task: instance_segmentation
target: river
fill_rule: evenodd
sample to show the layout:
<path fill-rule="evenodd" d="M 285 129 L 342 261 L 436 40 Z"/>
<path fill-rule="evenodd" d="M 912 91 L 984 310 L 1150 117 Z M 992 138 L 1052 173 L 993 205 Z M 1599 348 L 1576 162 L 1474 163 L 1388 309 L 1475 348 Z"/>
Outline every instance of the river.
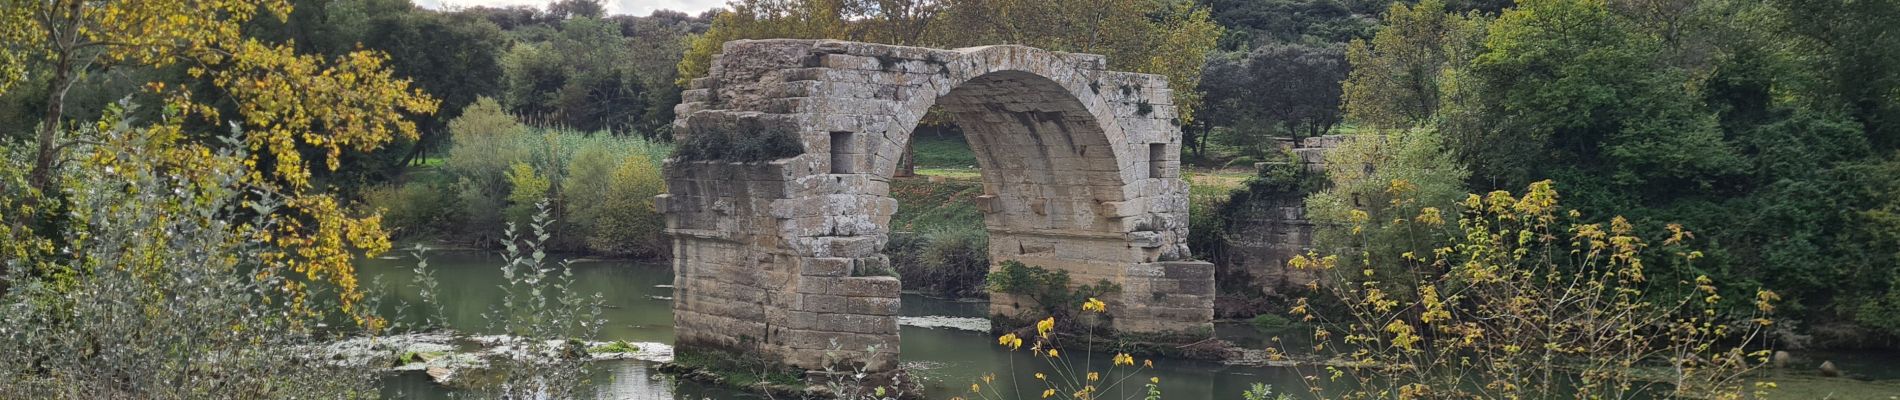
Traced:
<path fill-rule="evenodd" d="M 1038 398 L 1043 387 L 1032 382 L 1032 373 L 1049 370 L 1043 359 L 1027 355 L 1027 349 L 1013 353 L 995 345 L 995 338 L 983 332 L 950 328 L 927 328 L 908 325 L 901 327 L 902 366 L 922 382 L 928 398 L 941 399 L 967 394 L 970 385 L 986 374 L 995 374 L 1001 387 L 1020 387 L 1020 399 Z M 602 294 L 610 308 L 604 310 L 607 322 L 597 340 L 672 343 L 674 336 L 670 303 L 672 274 L 668 264 L 634 261 L 582 261 L 573 262 L 578 290 Z M 1157 359 L 1154 369 L 1141 371 L 1123 385 L 1126 394 L 1102 398 L 1142 398 L 1142 385 L 1150 377 L 1160 377 L 1162 392 L 1170 399 L 1236 399 L 1254 383 L 1267 383 L 1290 393 L 1304 392 L 1296 371 L 1286 368 L 1231 366 L 1205 361 Z M 501 293 L 500 256 L 488 252 L 440 251 L 428 253 L 429 264 L 440 283 L 438 300 L 443 304 L 447 325 L 463 332 L 491 333 L 482 314 L 499 305 Z M 754 399 L 762 396 L 680 380 L 657 372 L 650 362 L 629 360 L 600 362 L 590 385 L 598 399 Z M 904 316 L 967 321 L 986 316 L 985 303 L 957 302 L 907 294 L 902 298 Z M 418 373 L 387 377 L 382 387 L 387 398 L 451 399 L 451 392 Z M 1840 353 L 1835 362 L 1880 379 L 1900 379 L 1900 353 Z M 413 282 L 414 258 L 405 255 L 369 260 L 358 267 L 363 283 L 379 277 L 384 284 Z M 1245 325 L 1220 325 L 1216 335 L 1247 347 L 1259 346 L 1264 339 Z M 386 308 L 400 301 L 419 302 L 416 288 L 392 284 L 380 293 Z M 1071 360 L 1091 360 L 1106 371 L 1109 355 L 1086 355 L 1067 348 Z M 1893 398 L 1884 396 L 1843 396 L 1834 398 Z"/>

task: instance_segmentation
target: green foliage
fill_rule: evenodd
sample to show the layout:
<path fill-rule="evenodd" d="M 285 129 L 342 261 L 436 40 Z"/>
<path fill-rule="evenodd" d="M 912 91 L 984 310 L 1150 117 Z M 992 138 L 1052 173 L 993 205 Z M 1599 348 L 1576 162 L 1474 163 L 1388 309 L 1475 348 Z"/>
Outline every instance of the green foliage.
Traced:
<path fill-rule="evenodd" d="M 576 17 L 548 26 L 552 31 L 541 40 L 515 45 L 499 57 L 506 78 L 505 101 L 511 112 L 539 123 L 566 126 L 585 131 L 607 131 L 616 134 L 640 134 L 652 139 L 659 138 L 672 118 L 671 107 L 678 102 L 678 90 L 671 85 L 670 69 L 653 69 L 644 59 L 656 57 L 663 60 L 677 57 L 670 46 L 634 45 L 641 42 L 656 41 L 677 43 L 679 33 L 665 29 L 652 29 L 641 32 L 656 37 L 638 38 L 624 37 L 620 23 L 594 17 Z"/>
<path fill-rule="evenodd" d="M 1448 234 L 1451 227 L 1416 219 L 1423 215 L 1442 220 L 1456 215 L 1465 194 L 1464 182 L 1468 174 L 1443 148 L 1440 136 L 1430 129 L 1393 130 L 1384 135 L 1370 133 L 1351 136 L 1326 155 L 1326 174 L 1332 185 L 1306 197 L 1307 217 L 1315 224 L 1314 247 L 1330 254 L 1366 254 L 1341 261 L 1348 268 L 1370 267 L 1387 268 L 1403 264 L 1400 260 L 1386 258 L 1406 254 L 1428 254 L 1437 239 Z M 1401 279 L 1386 283 L 1409 283 Z"/>
<path fill-rule="evenodd" d="M 1107 280 L 1102 280 L 1094 284 L 1073 285 L 1068 271 L 1046 269 L 1042 267 L 1030 266 L 1014 260 L 1005 260 L 984 278 L 986 287 L 989 291 L 1025 296 L 1034 301 L 1048 316 L 1061 317 L 1073 316 L 1073 304 L 1087 303 L 1092 299 L 1120 292 L 1120 286 Z"/>
<path fill-rule="evenodd" d="M 1272 386 L 1261 383 L 1254 383 L 1251 387 L 1242 393 L 1243 400 L 1291 400 L 1290 396 L 1286 394 L 1275 395 L 1272 390 Z"/>
<path fill-rule="evenodd" d="M 1249 323 L 1259 330 L 1267 332 L 1282 332 L 1295 327 L 1294 322 L 1282 316 L 1274 314 L 1260 314 L 1249 320 Z"/>
<path fill-rule="evenodd" d="M 534 167 L 524 162 L 515 162 L 505 174 L 506 179 L 511 189 L 506 199 L 510 205 L 504 210 L 510 224 L 524 224 L 536 213 L 536 204 L 548 196 L 551 183 L 547 177 L 537 172 Z"/>
<path fill-rule="evenodd" d="M 885 252 L 892 256 L 892 265 L 898 275 L 904 277 L 905 289 L 922 290 L 944 297 L 957 298 L 986 296 L 983 283 L 990 266 L 988 234 L 981 226 L 971 227 L 945 226 L 931 229 L 921 233 L 895 233 Z"/>
<path fill-rule="evenodd" d="M 1413 5 L 1395 1 L 1382 16 L 1383 27 L 1370 40 L 1356 39 L 1347 47 L 1346 57 L 1352 69 L 1343 85 L 1343 107 L 1349 120 L 1381 128 L 1409 128 L 1428 121 L 1436 115 L 1443 95 L 1441 88 L 1445 67 L 1465 65 L 1481 48 L 1488 20 L 1483 15 L 1446 13 L 1445 2 L 1438 0 L 1425 0 Z"/>
<path fill-rule="evenodd" d="M 653 256 L 663 253 L 662 220 L 651 200 L 665 190 L 658 162 L 671 149 L 640 138 L 575 132 L 567 130 L 526 128 L 505 112 L 497 102 L 483 98 L 450 124 L 455 140 L 442 164 L 443 179 L 454 184 L 425 184 L 452 192 L 460 207 L 461 220 L 451 226 L 475 244 L 492 245 L 500 238 L 477 232 L 499 232 L 507 222 L 525 223 L 535 212 L 537 202 L 551 199 L 557 222 L 551 226 L 550 248 L 566 251 L 586 251 L 612 255 Z"/>
<path fill-rule="evenodd" d="M 719 161 L 752 162 L 775 160 L 803 154 L 804 148 L 800 141 L 790 131 L 767 130 L 740 132 L 721 130 L 715 130 L 690 135 L 676 140 L 680 140 L 675 156 L 684 161 Z"/>
<path fill-rule="evenodd" d="M 615 341 L 605 344 L 588 348 L 588 353 L 593 354 L 618 353 L 631 353 L 640 351 L 639 346 L 623 341 Z"/>
<path fill-rule="evenodd" d="M 951 134 L 931 135 L 920 132 L 913 135 L 911 145 L 913 157 L 913 163 L 920 168 L 972 168 L 978 165 L 975 155 L 961 134 Z"/>
<path fill-rule="evenodd" d="M 391 232 L 392 237 L 416 238 L 421 237 L 434 237 L 447 233 L 462 220 L 464 209 L 452 188 L 430 182 L 413 182 L 402 184 L 388 184 L 372 187 L 360 193 L 365 205 L 371 210 L 381 211 L 384 224 L 393 228 Z"/>
<path fill-rule="evenodd" d="M 59 183 L 67 195 L 59 205 L 61 224 L 45 226 L 61 244 L 60 254 L 30 231 L 18 230 L 23 202 L 29 153 L 0 145 L 0 240 L 6 262 L 0 300 L 0 374 L 0 398 L 47 399 L 136 398 L 179 399 L 212 396 L 238 398 L 361 398 L 374 396 L 375 366 L 332 362 L 308 351 L 333 337 L 335 330 L 317 328 L 326 322 L 375 320 L 363 312 L 341 315 L 334 303 L 337 287 L 315 283 L 307 305 L 288 301 L 306 293 L 287 285 L 316 281 L 267 272 L 283 263 L 269 254 L 282 249 L 260 238 L 277 229 L 268 219 L 235 217 L 269 215 L 282 205 L 283 195 L 270 187 L 247 184 L 246 154 L 240 151 L 190 151 L 191 159 L 170 160 L 168 142 L 126 122 L 90 134 L 101 142 L 74 148 L 96 161 L 81 161 L 60 170 Z"/>
<path fill-rule="evenodd" d="M 585 224 L 588 247 L 592 251 L 609 254 L 648 256 L 663 256 L 667 250 L 667 243 L 663 233 L 665 226 L 664 216 L 654 206 L 654 198 L 665 192 L 665 183 L 653 149 L 624 155 L 599 190 L 601 197 L 597 203 L 577 194 L 567 195 L 575 222 Z M 576 181 L 574 176 L 566 187 L 568 191 L 585 192 L 586 181 Z"/>

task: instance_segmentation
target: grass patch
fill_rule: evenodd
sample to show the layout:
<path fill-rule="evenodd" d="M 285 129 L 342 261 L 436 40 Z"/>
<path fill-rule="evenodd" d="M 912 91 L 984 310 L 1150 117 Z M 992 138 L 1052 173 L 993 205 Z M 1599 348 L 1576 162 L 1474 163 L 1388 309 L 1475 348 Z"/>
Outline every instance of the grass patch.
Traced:
<path fill-rule="evenodd" d="M 925 134 L 916 135 L 912 139 L 913 163 L 920 170 L 928 168 L 956 168 L 974 170 L 977 165 L 976 157 L 965 139 L 961 134 L 948 133 L 939 135 Z"/>
<path fill-rule="evenodd" d="M 936 229 L 949 229 L 966 228 L 983 229 L 983 216 L 974 203 L 974 198 L 984 192 L 980 181 L 950 180 L 931 183 L 926 179 L 896 179 L 891 183 L 891 195 L 898 203 L 898 209 L 892 219 L 891 228 L 895 231 L 922 231 Z"/>
<path fill-rule="evenodd" d="M 423 363 L 450 354 L 447 352 L 424 352 L 410 351 L 402 354 L 396 359 L 396 366 L 401 366 L 419 363 Z"/>
<path fill-rule="evenodd" d="M 622 353 L 633 353 L 639 351 L 639 347 L 625 341 L 615 341 L 608 343 L 591 347 L 587 350 L 591 354 Z"/>
<path fill-rule="evenodd" d="M 981 171 L 977 169 L 963 168 L 917 168 L 915 171 L 917 175 L 928 177 L 938 177 L 956 180 L 970 180 L 972 181 L 981 179 Z"/>

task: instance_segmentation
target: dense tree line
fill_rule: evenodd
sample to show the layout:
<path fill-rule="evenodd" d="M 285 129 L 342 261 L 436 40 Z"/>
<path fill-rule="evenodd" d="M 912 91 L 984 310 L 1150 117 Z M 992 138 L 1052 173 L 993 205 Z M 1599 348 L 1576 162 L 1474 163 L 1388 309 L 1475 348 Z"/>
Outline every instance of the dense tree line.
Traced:
<path fill-rule="evenodd" d="M 1569 202 L 1589 220 L 1605 221 L 1619 214 L 1650 233 L 1675 223 L 1694 233 L 1703 252 L 1696 263 L 1651 260 L 1652 280 L 1683 281 L 1702 276 L 1776 290 L 1788 299 L 1796 329 L 1838 345 L 1900 332 L 1894 316 L 1900 309 L 1899 226 L 1894 223 L 1900 145 L 1893 134 L 1900 111 L 1900 49 L 1891 39 L 1900 36 L 1900 1 L 1832 2 L 1717 0 L 1662 2 L 1634 0 L 1525 0 L 1499 12 L 1461 10 L 1436 0 L 1390 7 L 1377 33 L 1347 46 L 1350 75 L 1343 85 L 1345 120 L 1362 127 L 1435 131 L 1455 162 L 1433 168 L 1467 169 L 1471 174 L 1460 191 L 1516 190 L 1536 181 L 1553 178 Z M 1751 287 L 1740 287 L 1723 297 L 1748 300 Z"/>

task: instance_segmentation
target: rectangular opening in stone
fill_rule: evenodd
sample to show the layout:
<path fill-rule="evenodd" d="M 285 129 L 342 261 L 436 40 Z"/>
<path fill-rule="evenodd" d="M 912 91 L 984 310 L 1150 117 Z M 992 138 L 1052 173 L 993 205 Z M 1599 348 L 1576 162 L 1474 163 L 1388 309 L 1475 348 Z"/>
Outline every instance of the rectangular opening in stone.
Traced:
<path fill-rule="evenodd" d="M 852 132 L 830 132 L 831 174 L 848 174 L 853 173 L 853 160 L 856 153 Z"/>
<path fill-rule="evenodd" d="M 1154 178 L 1158 178 L 1163 177 L 1163 172 L 1165 168 L 1167 145 L 1166 143 L 1151 143 L 1149 146 L 1149 177 Z"/>

